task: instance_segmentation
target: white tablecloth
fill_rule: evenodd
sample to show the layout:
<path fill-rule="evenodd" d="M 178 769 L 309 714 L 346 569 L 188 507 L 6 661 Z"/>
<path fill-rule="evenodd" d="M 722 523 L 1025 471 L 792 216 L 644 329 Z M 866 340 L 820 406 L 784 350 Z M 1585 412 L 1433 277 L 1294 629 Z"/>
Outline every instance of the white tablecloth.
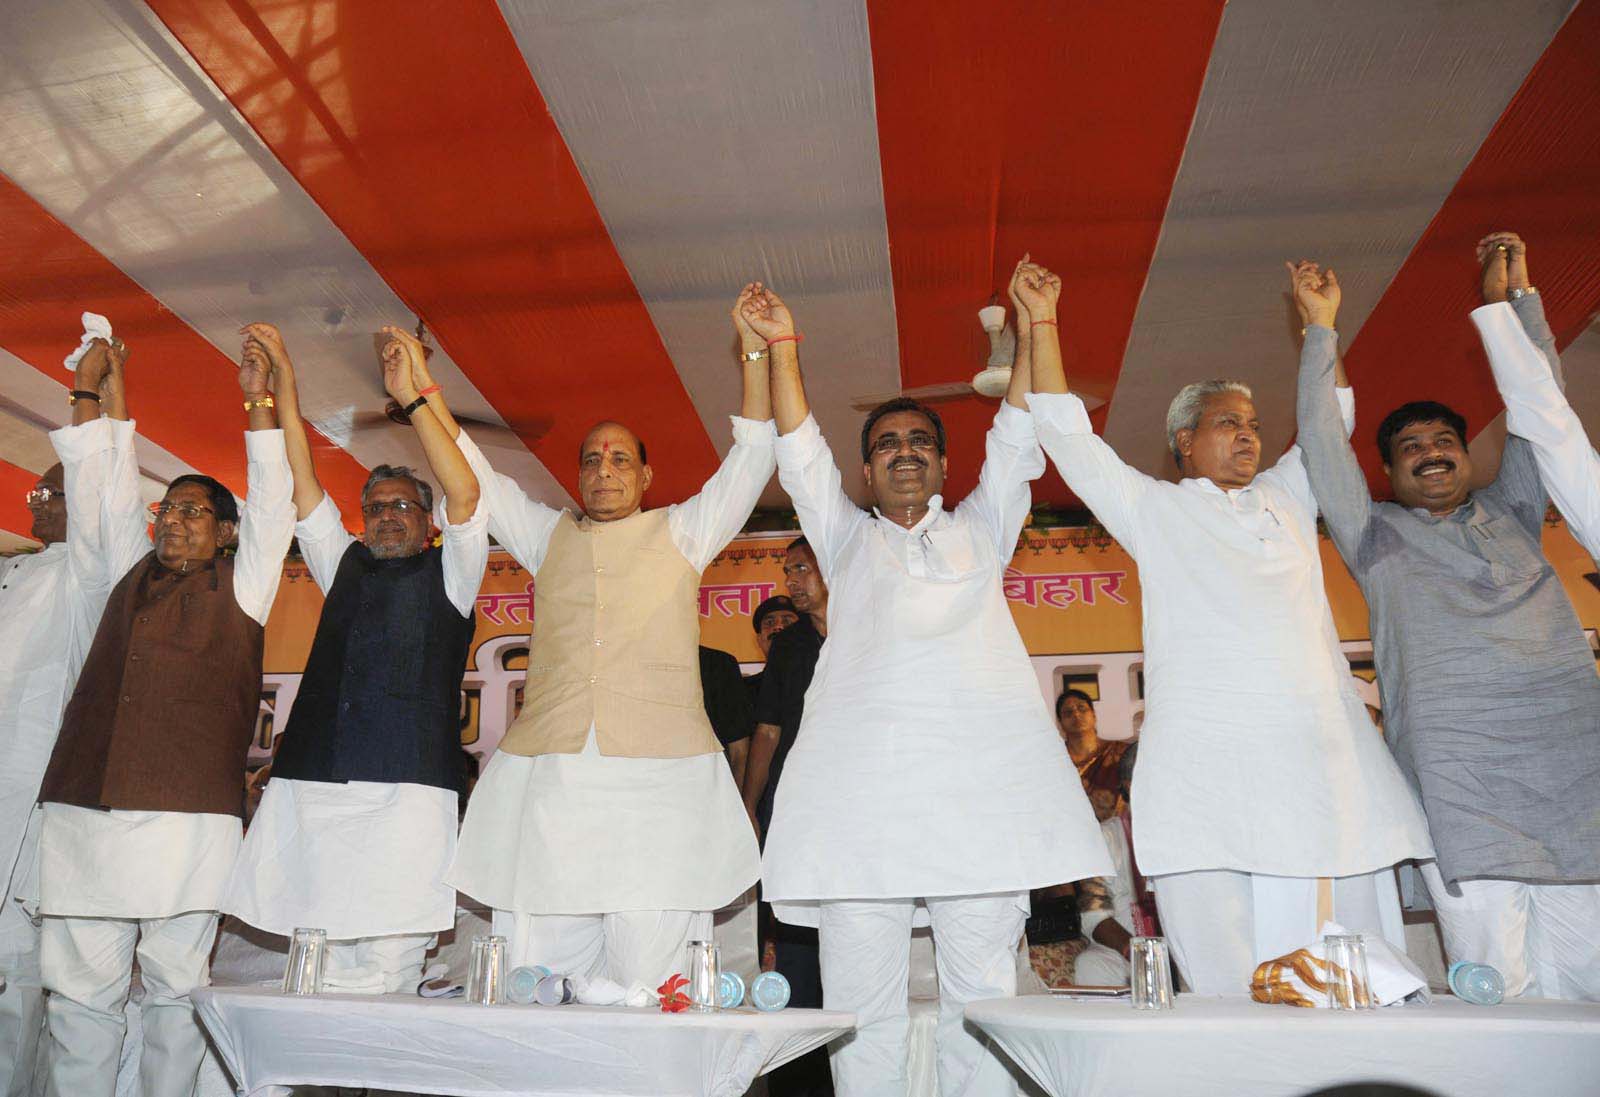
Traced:
<path fill-rule="evenodd" d="M 244 1094 L 277 1094 L 279 1086 L 316 1084 L 482 1097 L 486 1095 L 632 1097 L 738 1097 L 757 1076 L 853 1028 L 856 1019 L 848 1013 L 795 1009 L 766 1014 L 745 1010 L 708 1014 L 664 1014 L 658 1010 L 590 1007 L 474 1006 L 458 1000 L 332 995 L 291 998 L 264 987 L 195 990 L 193 1000 L 229 1071 Z"/>
<path fill-rule="evenodd" d="M 1404 1083 L 1443 1097 L 1501 1097 L 1538 1094 L 1542 1097 L 1593 1097 L 1600 1092 L 1600 1004 L 1523 1000 L 1485 1008 L 1443 996 L 1428 1006 L 1395 1007 L 1375 1012 L 1343 1013 L 1258 1004 L 1248 1000 L 1181 996 L 1173 1012 L 1135 1012 L 1128 1002 L 1077 1003 L 1038 996 L 971 1003 L 965 1016 L 992 1036 L 1053 1097 L 1126 1097 L 1151 1093 L 1181 1097 L 1298 1097 L 1333 1084 L 1363 1082 Z"/>

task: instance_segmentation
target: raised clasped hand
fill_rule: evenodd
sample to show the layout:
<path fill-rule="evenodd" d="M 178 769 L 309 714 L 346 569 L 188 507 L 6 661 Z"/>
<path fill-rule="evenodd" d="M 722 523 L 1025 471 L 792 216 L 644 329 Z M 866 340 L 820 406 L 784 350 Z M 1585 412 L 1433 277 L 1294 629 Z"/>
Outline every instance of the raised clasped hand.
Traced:
<path fill-rule="evenodd" d="M 739 313 L 752 330 L 763 340 L 770 343 L 773 339 L 793 335 L 795 331 L 793 318 L 788 308 L 778 296 L 758 281 L 747 286 L 740 296 Z"/>

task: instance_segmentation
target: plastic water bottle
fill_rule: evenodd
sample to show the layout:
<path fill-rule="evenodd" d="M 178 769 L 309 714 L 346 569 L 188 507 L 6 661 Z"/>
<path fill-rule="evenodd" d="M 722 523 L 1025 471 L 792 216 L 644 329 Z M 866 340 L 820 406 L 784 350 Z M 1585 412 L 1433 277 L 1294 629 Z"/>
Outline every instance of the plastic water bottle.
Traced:
<path fill-rule="evenodd" d="M 532 1004 L 535 1000 L 535 988 L 540 981 L 551 974 L 548 968 L 542 965 L 516 967 L 510 972 L 507 979 L 507 999 L 515 1004 Z"/>
<path fill-rule="evenodd" d="M 1476 1005 L 1489 1006 L 1500 1004 L 1504 997 L 1504 980 L 1500 973 L 1490 965 L 1474 962 L 1458 961 L 1450 965 L 1447 977 L 1448 985 L 1456 997 Z"/>
<path fill-rule="evenodd" d="M 746 987 L 743 978 L 736 972 L 729 970 L 721 972 L 719 982 L 719 1005 L 721 1009 L 735 1009 L 743 1003 L 746 992 Z"/>
<path fill-rule="evenodd" d="M 787 980 L 782 974 L 776 971 L 766 971 L 759 975 L 750 988 L 750 1001 L 759 1010 L 765 1012 L 782 1010 L 789 1004 L 791 989 Z"/>

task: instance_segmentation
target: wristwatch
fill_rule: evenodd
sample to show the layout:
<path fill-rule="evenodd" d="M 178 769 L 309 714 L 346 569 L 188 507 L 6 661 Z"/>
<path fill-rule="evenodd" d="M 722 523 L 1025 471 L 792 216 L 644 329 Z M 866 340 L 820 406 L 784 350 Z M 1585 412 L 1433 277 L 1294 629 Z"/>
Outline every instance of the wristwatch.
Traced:
<path fill-rule="evenodd" d="M 1508 299 L 1513 301 L 1518 300 L 1526 296 L 1537 296 L 1539 292 L 1536 287 L 1530 286 L 1526 287 L 1513 288 L 1508 291 Z"/>

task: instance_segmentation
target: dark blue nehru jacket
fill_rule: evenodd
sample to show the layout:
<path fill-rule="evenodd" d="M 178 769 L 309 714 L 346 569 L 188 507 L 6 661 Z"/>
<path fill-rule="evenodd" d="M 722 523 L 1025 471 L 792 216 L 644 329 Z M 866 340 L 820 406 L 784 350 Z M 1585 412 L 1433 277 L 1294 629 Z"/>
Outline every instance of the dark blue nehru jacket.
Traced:
<path fill-rule="evenodd" d="M 472 615 L 463 616 L 449 600 L 444 583 L 441 549 L 435 547 L 406 558 L 380 560 L 357 540 L 345 552 L 327 597 L 304 674 L 272 770 L 274 777 L 331 782 L 356 781 L 423 784 L 462 792 L 459 728 L 459 690 L 476 622 Z"/>

